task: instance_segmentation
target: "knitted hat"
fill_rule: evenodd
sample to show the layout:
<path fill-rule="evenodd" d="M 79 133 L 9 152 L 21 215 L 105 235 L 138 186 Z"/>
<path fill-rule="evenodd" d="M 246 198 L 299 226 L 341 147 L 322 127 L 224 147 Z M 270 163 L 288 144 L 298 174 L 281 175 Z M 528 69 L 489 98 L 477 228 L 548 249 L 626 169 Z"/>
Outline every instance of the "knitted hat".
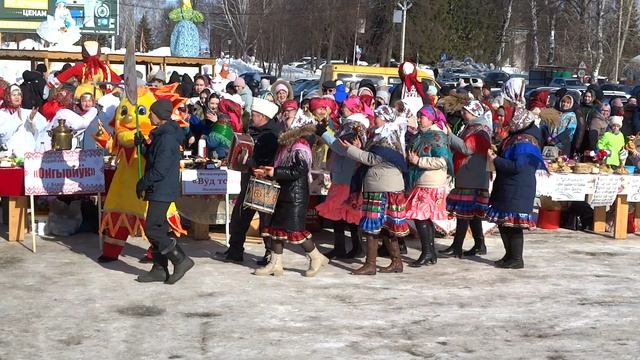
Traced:
<path fill-rule="evenodd" d="M 277 105 L 273 103 L 263 99 L 254 97 L 252 105 L 251 110 L 262 114 L 271 119 L 277 114 L 279 109 Z"/>
<path fill-rule="evenodd" d="M 246 83 L 244 79 L 241 77 L 239 77 L 234 80 L 234 86 L 240 86 L 244 88 L 245 86 L 246 88 Z"/>
<path fill-rule="evenodd" d="M 611 116 L 610 119 L 610 124 L 613 125 L 617 125 L 621 127 L 623 122 L 623 117 L 621 116 Z"/>
<path fill-rule="evenodd" d="M 336 82 L 331 80 L 328 80 L 322 83 L 322 88 L 325 89 L 335 89 L 336 87 Z"/>
<path fill-rule="evenodd" d="M 384 104 L 389 104 L 390 95 L 388 91 L 384 90 L 379 90 L 376 95 L 376 98 L 379 98 L 384 101 Z"/>
<path fill-rule="evenodd" d="M 161 119 L 166 121 L 171 120 L 171 116 L 173 111 L 173 106 L 170 100 L 166 99 L 161 99 L 154 102 L 151 106 L 149 110 Z"/>
<path fill-rule="evenodd" d="M 282 84 L 278 84 L 275 88 L 275 93 L 277 94 L 279 92 L 284 90 L 288 95 L 289 92 L 288 87 L 284 84 L 280 83 Z"/>

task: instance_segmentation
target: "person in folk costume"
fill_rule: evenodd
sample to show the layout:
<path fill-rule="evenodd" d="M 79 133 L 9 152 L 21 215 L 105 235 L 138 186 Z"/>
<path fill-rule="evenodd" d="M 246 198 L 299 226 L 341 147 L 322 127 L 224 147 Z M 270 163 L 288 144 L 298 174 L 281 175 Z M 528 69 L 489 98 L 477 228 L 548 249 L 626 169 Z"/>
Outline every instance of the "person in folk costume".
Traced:
<path fill-rule="evenodd" d="M 163 88 L 151 89 L 138 85 L 138 104 L 135 108 L 125 95 L 121 100 L 110 126 L 116 131 L 112 139 L 101 126 L 94 136 L 98 145 L 109 150 L 116 155 L 116 170 L 105 200 L 100 230 L 104 234 L 101 255 L 98 259 L 99 262 L 106 262 L 117 261 L 129 236 L 134 236 L 144 231 L 145 218 L 147 210 L 147 203 L 136 196 L 135 185 L 138 180 L 138 154 L 134 139 L 136 132 L 136 111 L 143 136 L 148 137 L 154 126 L 150 121 L 150 108 L 157 98 L 171 98 L 175 108 L 184 103 L 186 99 L 178 97 L 175 93 L 177 85 L 173 84 Z M 167 219 L 175 235 L 187 234 L 181 227 L 180 217 L 175 204 L 171 203 L 166 213 Z M 152 252 L 150 247 L 148 253 L 141 259 L 142 263 L 151 259 Z M 179 121 L 180 126 L 185 126 L 187 122 Z M 142 159 L 143 169 L 146 162 Z M 174 108 L 174 118 L 177 112 Z"/>
<path fill-rule="evenodd" d="M 415 114 L 422 108 L 423 104 L 426 104 L 428 99 L 427 94 L 422 84 L 417 77 L 417 67 L 415 63 L 406 61 L 400 64 L 398 72 L 401 80 L 401 83 L 396 86 L 390 96 L 390 104 L 394 104 L 398 100 L 402 100 L 406 103 L 408 108 Z"/>
<path fill-rule="evenodd" d="M 301 245 L 310 261 L 309 267 L 303 276 L 314 277 L 330 260 L 321 254 L 313 242 L 311 233 L 305 229 L 306 217 L 309 201 L 309 185 L 311 181 L 310 171 L 312 163 L 312 152 L 307 138 L 314 136 L 316 126 L 314 120 L 306 117 L 301 121 L 295 122 L 278 137 L 279 146 L 273 166 L 264 166 L 253 171 L 255 175 L 261 177 L 268 177 L 277 181 L 281 187 L 274 212 L 270 221 L 263 231 L 263 236 L 271 238 L 273 253 L 269 262 L 266 266 L 255 270 L 255 275 L 262 276 L 272 275 L 277 276 L 283 275 L 283 251 L 285 242 Z"/>
<path fill-rule="evenodd" d="M 153 265 L 150 271 L 137 277 L 138 282 L 164 282 L 168 284 L 173 284 L 180 280 L 194 265 L 193 260 L 186 255 L 175 239 L 170 238 L 167 234 L 170 224 L 166 216 L 170 206 L 179 196 L 180 162 L 181 157 L 180 148 L 185 135 L 179 124 L 172 119 L 173 105 L 169 99 L 161 99 L 154 102 L 150 108 L 151 115 L 150 120 L 154 128 L 149 135 L 150 142 L 147 142 L 143 134 L 138 131 L 134 136 L 134 143 L 139 146 L 145 159 L 145 172 L 142 178 L 137 181 L 135 189 L 137 198 L 148 202 L 144 228 L 144 232 L 152 245 L 153 253 Z M 174 270 L 170 275 L 168 268 L 169 261 L 173 264 Z"/>
<path fill-rule="evenodd" d="M 48 137 L 46 130 L 47 122 L 45 118 L 39 113 L 37 108 L 27 109 L 22 108 L 22 92 L 20 88 L 16 83 L 3 89 L 3 98 L 0 107 L 0 156 L 10 156 L 23 157 L 25 153 L 36 151 L 39 147 L 41 143 L 47 141 Z"/>
<path fill-rule="evenodd" d="M 353 143 L 344 140 L 340 140 L 348 157 L 362 164 L 353 177 L 351 192 L 363 192 L 362 218 L 359 224 L 363 238 L 366 238 L 367 247 L 365 264 L 351 273 L 355 275 L 375 275 L 377 271 L 376 260 L 378 253 L 378 239 L 382 237 L 384 244 L 387 248 L 391 258 L 391 264 L 379 270 L 383 273 L 397 273 L 403 271 L 398 238 L 409 235 L 410 229 L 405 217 L 405 199 L 403 174 L 407 172 L 407 167 L 400 141 L 400 132 L 395 123 L 396 113 L 391 107 L 383 105 L 375 110 L 375 128 L 372 136 L 364 147 L 358 138 L 354 138 Z"/>
<path fill-rule="evenodd" d="M 525 84 L 521 79 L 511 79 L 505 84 L 505 88 L 511 88 L 510 100 L 514 107 L 513 117 L 511 118 L 509 135 L 501 145 L 497 155 L 491 148 L 487 152 L 489 161 L 493 163 L 496 170 L 496 176 L 491 194 L 490 205 L 486 215 L 490 222 L 497 223 L 505 249 L 505 254 L 502 259 L 495 262 L 496 267 L 514 269 L 524 268 L 524 264 L 522 256 L 524 239 L 523 229 L 531 229 L 536 226 L 532 216 L 533 206 L 536 190 L 536 181 L 535 172 L 539 169 L 546 169 L 541 153 L 542 135 L 540 130 L 536 125 L 537 118 L 536 114 L 526 110 L 523 96 Z"/>
<path fill-rule="evenodd" d="M 351 196 L 350 187 L 352 177 L 358 164 L 355 160 L 347 157 L 345 149 L 341 145 L 339 140 L 353 141 L 356 137 L 361 144 L 366 144 L 366 134 L 369 123 L 358 97 L 352 96 L 345 101 L 342 106 L 343 120 L 333 135 L 326 125 L 319 123 L 316 134 L 321 137 L 331 150 L 328 162 L 331 175 L 331 183 L 328 194 L 324 202 L 315 207 L 320 216 L 333 222 L 334 238 L 334 249 L 324 255 L 330 259 L 337 258 L 345 258 L 349 259 L 362 256 L 362 241 L 359 235 L 358 225 L 362 217 L 361 209 L 362 197 L 360 193 L 356 196 Z M 347 253 L 344 233 L 346 226 L 350 230 L 352 245 L 351 250 Z M 323 101 L 323 99 L 311 99 L 315 106 L 315 101 Z"/>
<path fill-rule="evenodd" d="M 446 205 L 448 177 L 453 175 L 453 157 L 449 147 L 449 141 L 448 130 L 445 116 L 441 111 L 431 105 L 427 105 L 418 112 L 419 133 L 412 140 L 408 147 L 409 174 L 407 181 L 407 189 L 412 191 L 407 200 L 407 219 L 414 220 L 421 244 L 421 253 L 418 259 L 409 266 L 416 267 L 437 263 L 437 254 L 435 248 L 435 228 L 432 220 L 444 220 L 448 219 Z"/>
<path fill-rule="evenodd" d="M 97 100 L 104 94 L 111 91 L 112 85 L 100 85 L 94 86 L 93 82 L 119 83 L 123 80 L 100 58 L 100 47 L 98 43 L 94 41 L 87 41 L 83 43 L 82 52 L 83 62 L 79 63 L 51 78 L 49 84 L 49 88 L 59 88 L 70 79 L 75 78 L 80 84 L 75 91 L 75 98 L 79 98 L 80 95 L 87 92 L 94 94 Z"/>
<path fill-rule="evenodd" d="M 92 94 L 86 93 L 81 96 L 80 102 L 80 107 L 77 112 L 67 108 L 62 108 L 58 110 L 53 118 L 48 125 L 47 130 L 57 127 L 60 119 L 64 119 L 68 127 L 74 130 L 74 137 L 72 141 L 72 148 L 82 148 L 84 143 L 84 136 L 86 130 L 96 118 L 98 115 L 98 110 L 94 105 Z M 45 143 L 45 149 L 48 150 L 51 148 L 51 140 Z"/>
<path fill-rule="evenodd" d="M 60 110 L 65 109 L 69 109 L 69 110 L 73 108 L 73 95 L 71 91 L 67 89 L 61 88 L 52 93 L 48 101 L 44 103 L 40 109 L 40 113 L 46 118 L 48 122 L 52 122 L 53 119 Z M 58 124 L 56 122 L 54 126 Z"/>
<path fill-rule="evenodd" d="M 454 163 L 455 185 L 447 197 L 447 209 L 450 215 L 457 219 L 454 239 L 452 245 L 438 252 L 443 254 L 450 255 L 460 258 L 478 254 L 482 255 L 486 254 L 482 222 L 488 207 L 490 173 L 487 169 L 487 161 L 486 154 L 491 145 L 491 121 L 484 116 L 484 109 L 478 100 L 473 100 L 463 107 L 462 114 L 465 124 L 458 136 L 450 135 L 451 147 L 455 150 L 453 159 Z M 462 247 L 469 226 L 471 229 L 474 240 L 474 245 L 470 250 L 463 252 Z"/>
<path fill-rule="evenodd" d="M 253 156 L 248 156 L 244 164 L 250 169 L 256 169 L 263 166 L 272 166 L 278 149 L 278 137 L 282 131 L 282 127 L 275 118 L 279 109 L 277 105 L 264 99 L 254 98 L 252 104 L 252 117 L 248 132 L 254 142 Z M 223 261 L 241 263 L 243 262 L 244 244 L 246 240 L 246 234 L 254 217 L 256 210 L 242 206 L 235 206 L 231 215 L 229 248 L 224 252 L 219 252 L 215 255 Z M 235 203 L 243 205 L 251 175 L 250 170 L 241 174 L 241 191 Z M 265 255 L 257 262 L 260 266 L 267 264 L 272 257 L 270 238 L 262 236 L 265 244 Z M 269 223 L 269 215 L 263 212 L 259 212 L 261 230 Z"/>

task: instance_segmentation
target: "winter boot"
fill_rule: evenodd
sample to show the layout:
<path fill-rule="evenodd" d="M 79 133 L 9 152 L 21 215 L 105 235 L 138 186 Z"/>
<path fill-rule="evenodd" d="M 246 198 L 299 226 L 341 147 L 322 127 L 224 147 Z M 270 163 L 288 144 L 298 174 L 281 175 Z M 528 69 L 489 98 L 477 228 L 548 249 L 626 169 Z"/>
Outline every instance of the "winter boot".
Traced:
<path fill-rule="evenodd" d="M 347 253 L 346 257 L 347 259 L 360 258 L 364 256 L 363 249 L 362 239 L 359 233 L 358 229 L 356 225 L 351 224 L 350 227 L 351 240 L 352 244 L 352 249 Z"/>
<path fill-rule="evenodd" d="M 347 254 L 346 255 L 344 228 L 344 223 L 341 221 L 335 221 L 333 226 L 334 232 L 334 247 L 335 248 L 323 255 L 329 259 L 342 258 L 346 258 Z"/>
<path fill-rule="evenodd" d="M 283 264 L 282 260 L 283 254 L 272 253 L 269 262 L 265 267 L 259 268 L 254 270 L 254 275 L 261 276 L 266 276 L 270 275 L 277 276 L 283 276 Z"/>
<path fill-rule="evenodd" d="M 391 264 L 388 266 L 380 269 L 380 273 L 403 273 L 403 264 L 401 259 L 399 242 L 397 238 L 389 239 L 385 237 L 384 242 L 385 246 L 387 246 L 390 256 L 391 260 Z"/>
<path fill-rule="evenodd" d="M 313 277 L 319 272 L 321 268 L 329 263 L 329 259 L 319 252 L 317 248 L 314 248 L 314 250 L 306 254 L 310 261 L 309 268 L 304 275 L 306 277 Z"/>
<path fill-rule="evenodd" d="M 376 237 L 372 236 L 367 237 L 362 239 L 366 242 L 367 249 L 366 260 L 363 266 L 351 272 L 352 275 L 376 275 L 377 270 L 376 265 L 376 261 L 378 253 L 378 242 Z"/>
<path fill-rule="evenodd" d="M 167 281 L 170 275 L 168 268 L 168 258 L 164 255 L 159 252 L 154 252 L 152 256 L 153 260 L 153 264 L 151 270 L 148 272 L 139 276 L 136 280 L 143 283 L 152 282 L 163 282 Z"/>
<path fill-rule="evenodd" d="M 416 226 L 420 241 L 421 247 L 421 254 L 417 260 L 409 264 L 409 266 L 414 267 L 420 267 L 424 265 L 435 264 L 437 261 L 437 255 L 435 252 L 434 235 L 435 237 L 433 225 L 427 223 L 422 221 L 416 221 Z"/>
<path fill-rule="evenodd" d="M 182 278 L 194 265 L 194 261 L 186 255 L 178 244 L 175 244 L 171 250 L 165 254 L 166 256 L 173 265 L 174 269 L 173 274 L 170 275 L 166 282 L 168 284 L 174 284 Z"/>

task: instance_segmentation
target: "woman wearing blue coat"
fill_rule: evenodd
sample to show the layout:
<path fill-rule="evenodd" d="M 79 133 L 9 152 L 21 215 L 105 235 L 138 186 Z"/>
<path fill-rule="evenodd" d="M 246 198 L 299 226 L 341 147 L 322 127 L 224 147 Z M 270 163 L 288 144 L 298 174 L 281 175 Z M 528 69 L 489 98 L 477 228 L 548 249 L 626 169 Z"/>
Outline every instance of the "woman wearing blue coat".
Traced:
<path fill-rule="evenodd" d="M 524 238 L 523 229 L 530 229 L 536 226 L 532 216 L 533 206 L 536 190 L 536 181 L 535 174 L 538 169 L 546 169 L 541 153 L 541 130 L 534 124 L 537 116 L 525 109 L 521 96 L 514 96 L 511 101 L 516 109 L 509 123 L 510 127 L 509 135 L 503 142 L 498 156 L 492 149 L 488 150 L 488 159 L 495 166 L 496 176 L 489 202 L 490 206 L 486 216 L 488 220 L 498 224 L 500 233 L 506 252 L 503 258 L 495 262 L 496 267 L 514 269 L 519 269 L 525 267 L 522 256 Z M 511 93 L 521 94 L 520 90 Z M 521 84 L 509 84 L 513 87 Z"/>

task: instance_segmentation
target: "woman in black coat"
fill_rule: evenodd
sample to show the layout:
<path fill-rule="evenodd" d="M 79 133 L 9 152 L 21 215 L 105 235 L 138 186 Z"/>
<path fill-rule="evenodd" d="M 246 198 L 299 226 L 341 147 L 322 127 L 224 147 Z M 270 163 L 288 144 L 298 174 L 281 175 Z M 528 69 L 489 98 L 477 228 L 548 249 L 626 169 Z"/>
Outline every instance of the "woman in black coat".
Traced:
<path fill-rule="evenodd" d="M 498 224 L 500 233 L 506 253 L 503 258 L 495 262 L 496 267 L 515 269 L 524 268 L 524 263 L 522 258 L 524 237 L 522 229 L 530 229 L 536 226 L 531 216 L 536 190 L 535 171 L 546 168 L 540 151 L 541 137 L 540 129 L 535 125 L 536 115 L 526 110 L 523 103 L 518 103 L 510 123 L 510 131 L 508 136 L 503 142 L 498 156 L 494 151 L 488 149 L 488 160 L 494 164 L 496 171 L 496 175 L 489 203 L 490 207 L 486 215 L 489 220 Z"/>
<path fill-rule="evenodd" d="M 309 269 L 305 272 L 305 276 L 310 277 L 315 276 L 322 266 L 327 265 L 330 260 L 320 253 L 311 239 L 311 233 L 305 229 L 306 216 L 309 200 L 310 169 L 312 164 L 312 154 L 310 145 L 306 139 L 315 135 L 316 126 L 310 123 L 299 127 L 293 128 L 281 134 L 278 139 L 279 147 L 273 167 L 265 166 L 254 171 L 255 175 L 261 177 L 267 176 L 276 180 L 281 187 L 274 212 L 269 225 L 264 227 L 263 236 L 272 238 L 273 253 L 269 262 L 265 267 L 256 269 L 255 275 L 264 276 L 270 275 L 279 276 L 283 274 L 283 268 L 282 257 L 285 241 L 294 244 L 301 244 L 310 259 Z"/>

